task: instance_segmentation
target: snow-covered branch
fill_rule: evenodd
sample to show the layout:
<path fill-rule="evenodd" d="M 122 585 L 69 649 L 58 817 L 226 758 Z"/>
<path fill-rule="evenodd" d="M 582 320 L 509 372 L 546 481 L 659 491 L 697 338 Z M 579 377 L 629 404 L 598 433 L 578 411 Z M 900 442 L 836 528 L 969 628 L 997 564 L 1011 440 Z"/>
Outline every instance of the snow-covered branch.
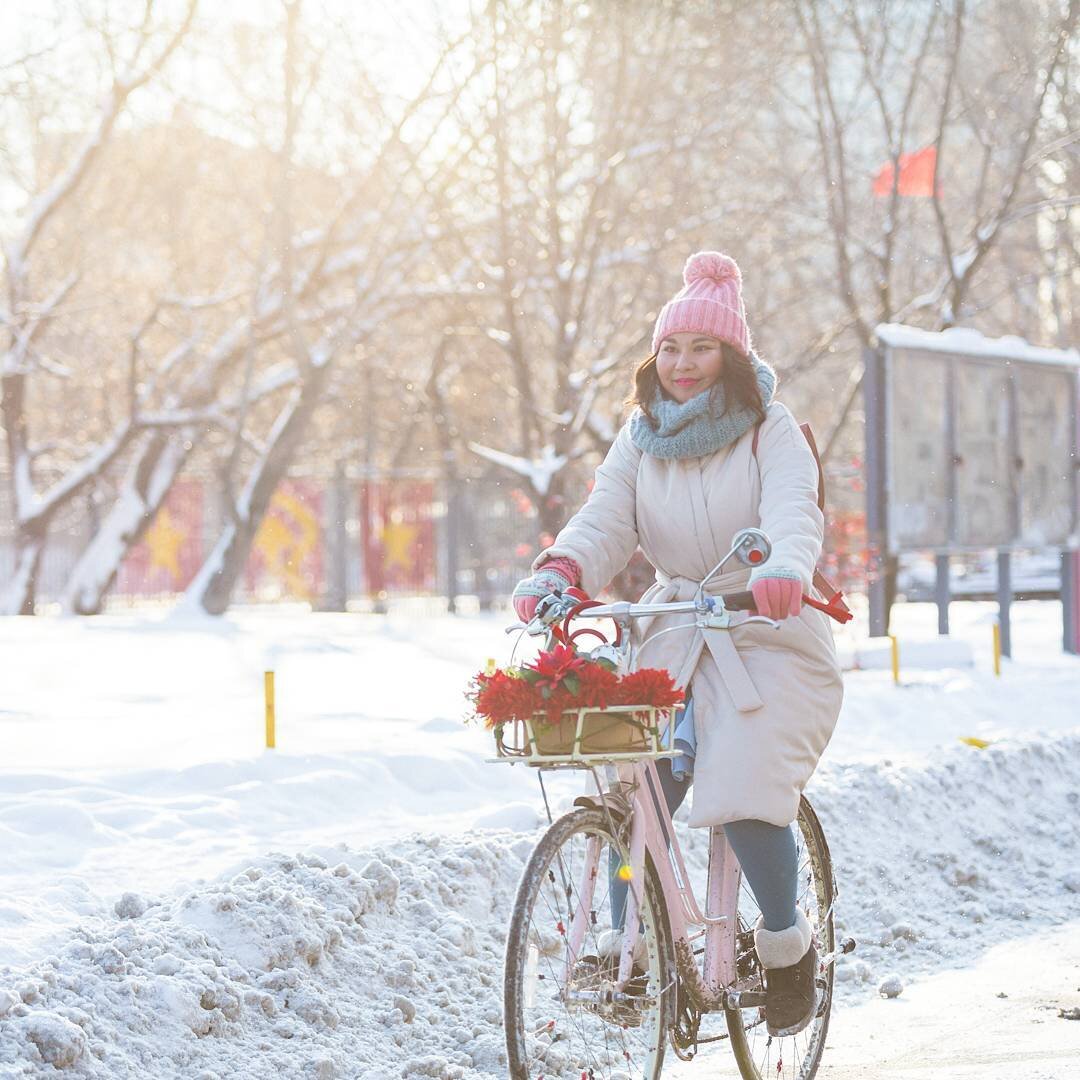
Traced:
<path fill-rule="evenodd" d="M 478 456 L 525 478 L 539 495 L 546 495 L 550 489 L 554 477 L 561 472 L 570 459 L 568 455 L 558 455 L 550 444 L 542 447 L 537 458 L 530 459 L 511 454 L 473 442 L 468 442 L 468 449 Z"/>

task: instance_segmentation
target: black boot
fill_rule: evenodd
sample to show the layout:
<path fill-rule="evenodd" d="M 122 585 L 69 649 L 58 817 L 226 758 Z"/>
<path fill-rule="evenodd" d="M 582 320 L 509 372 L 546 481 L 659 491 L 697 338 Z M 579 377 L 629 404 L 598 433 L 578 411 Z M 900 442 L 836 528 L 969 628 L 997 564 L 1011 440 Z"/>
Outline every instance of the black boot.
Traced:
<path fill-rule="evenodd" d="M 817 974 L 818 960 L 816 949 L 812 942 L 802 959 L 792 966 L 765 970 L 766 988 L 766 1026 L 770 1035 L 777 1036 L 793 1035 L 804 1029 L 814 1018 L 817 1012 L 819 1001 L 815 979 Z"/>
<path fill-rule="evenodd" d="M 764 970 L 766 998 L 766 1024 L 769 1035 L 780 1036 L 794 1034 L 806 1027 L 815 1016 L 819 1002 L 815 980 L 818 966 L 817 954 L 812 939 L 812 929 L 804 913 L 797 909 L 795 923 L 783 931 L 768 931 L 760 918 L 754 932 L 755 947 Z"/>

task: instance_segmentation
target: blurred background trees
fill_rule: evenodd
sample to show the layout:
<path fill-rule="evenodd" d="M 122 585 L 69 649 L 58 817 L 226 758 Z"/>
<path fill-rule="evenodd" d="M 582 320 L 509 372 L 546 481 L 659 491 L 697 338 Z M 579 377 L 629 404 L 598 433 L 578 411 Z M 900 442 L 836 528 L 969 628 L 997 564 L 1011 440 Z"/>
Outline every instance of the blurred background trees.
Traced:
<path fill-rule="evenodd" d="M 451 491 L 482 481 L 506 485 L 532 522 L 530 545 L 556 530 L 585 496 L 588 477 L 619 424 L 633 366 L 647 356 L 652 324 L 691 250 L 720 247 L 740 261 L 755 346 L 781 373 L 781 398 L 819 432 L 837 509 L 858 507 L 861 353 L 878 321 L 901 321 L 933 329 L 959 324 L 1061 347 L 1074 342 L 1079 265 L 1076 3 L 1065 0 L 832 0 L 638 3 L 495 0 L 402 4 L 393 13 L 335 0 L 283 0 L 221 9 L 191 0 L 54 0 L 7 9 L 0 62 L 0 237 L 3 243 L 0 606 L 32 613 L 49 551 L 64 581 L 47 591 L 74 612 L 100 611 L 130 557 L 188 477 L 210 478 L 214 504 L 201 512 L 205 543 L 182 583 L 192 604 L 220 612 L 234 593 L 273 498 L 289 472 L 372 477 L 379 469 L 439 475 Z"/>

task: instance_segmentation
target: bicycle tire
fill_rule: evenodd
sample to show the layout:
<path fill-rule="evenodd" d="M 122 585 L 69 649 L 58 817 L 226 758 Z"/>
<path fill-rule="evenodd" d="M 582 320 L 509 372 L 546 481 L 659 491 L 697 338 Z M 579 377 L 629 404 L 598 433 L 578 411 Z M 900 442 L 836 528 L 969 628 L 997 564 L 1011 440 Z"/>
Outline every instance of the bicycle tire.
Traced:
<path fill-rule="evenodd" d="M 658 1080 L 663 1065 L 665 1046 L 672 1020 L 675 970 L 670 931 L 657 875 L 646 855 L 641 925 L 647 951 L 647 983 L 642 983 L 643 1000 L 655 1003 L 639 1012 L 642 1024 L 625 1026 L 593 1007 L 569 1005 L 561 999 L 560 973 L 562 960 L 551 962 L 549 953 L 560 953 L 558 938 L 551 933 L 551 925 L 570 927 L 568 913 L 576 906 L 577 880 L 573 872 L 584 865 L 584 847 L 591 835 L 600 839 L 596 894 L 590 907 L 590 922 L 575 971 L 586 967 L 600 931 L 599 911 L 607 907 L 607 850 L 613 843 L 625 861 L 628 856 L 626 842 L 611 833 L 607 815 L 600 809 L 577 809 L 554 821 L 532 852 L 519 883 L 507 937 L 504 972 L 504 1023 L 510 1080 L 537 1080 L 541 1077 L 624 1076 L 636 1080 Z M 593 979 L 573 980 L 574 988 L 607 986 L 599 972 Z M 530 970 L 530 946 L 535 949 Z M 546 969 L 537 971 L 542 958 Z"/>
<path fill-rule="evenodd" d="M 724 1010 L 731 1046 L 743 1080 L 813 1080 L 817 1073 L 825 1046 L 833 998 L 835 965 L 831 964 L 818 977 L 819 985 L 823 982 L 821 1003 L 814 1021 L 798 1035 L 776 1038 L 768 1035 L 760 1017 L 748 1010 Z M 810 803 L 802 796 L 796 821 L 798 828 L 797 845 L 800 879 L 799 901 L 811 922 L 819 955 L 834 951 L 835 945 L 834 912 L 835 886 L 830 854 L 824 832 Z M 740 932 L 747 933 L 750 928 L 740 914 Z"/>

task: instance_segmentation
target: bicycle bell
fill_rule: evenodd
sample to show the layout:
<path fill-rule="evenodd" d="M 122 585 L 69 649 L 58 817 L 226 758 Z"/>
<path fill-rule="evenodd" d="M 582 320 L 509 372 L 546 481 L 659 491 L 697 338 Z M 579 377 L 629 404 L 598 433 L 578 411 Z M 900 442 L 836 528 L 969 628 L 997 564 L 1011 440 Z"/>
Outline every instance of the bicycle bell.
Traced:
<path fill-rule="evenodd" d="M 771 554 L 771 542 L 765 533 L 755 528 L 745 528 L 734 536 L 732 546 L 736 555 L 744 564 L 753 567 L 759 566 L 768 560 Z"/>
<path fill-rule="evenodd" d="M 743 528 L 733 538 L 732 545 L 728 552 L 700 583 L 695 598 L 695 603 L 701 611 L 707 610 L 705 599 L 705 585 L 718 574 L 733 556 L 737 556 L 742 563 L 753 567 L 761 565 L 769 559 L 771 552 L 771 542 L 768 537 L 762 530 L 755 528 Z"/>

